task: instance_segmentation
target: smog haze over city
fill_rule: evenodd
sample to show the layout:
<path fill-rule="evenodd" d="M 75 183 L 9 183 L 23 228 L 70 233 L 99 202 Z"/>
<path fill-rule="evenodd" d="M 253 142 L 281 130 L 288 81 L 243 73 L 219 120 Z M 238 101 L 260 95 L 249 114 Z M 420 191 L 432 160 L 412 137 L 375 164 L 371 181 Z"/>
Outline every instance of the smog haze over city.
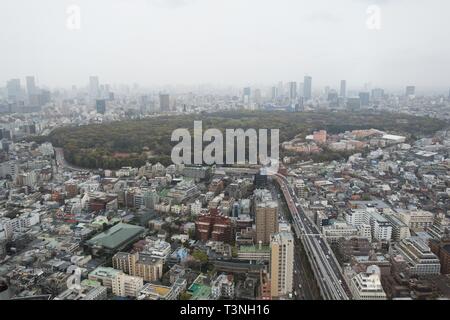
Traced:
<path fill-rule="evenodd" d="M 317 84 L 323 86 L 335 84 L 344 76 L 353 87 L 368 82 L 377 85 L 397 89 L 411 82 L 426 90 L 446 88 L 450 83 L 450 46 L 447 40 L 450 27 L 447 13 L 450 9 L 450 2 L 443 0 L 422 1 L 418 0 L 320 0 L 316 1 L 296 0 L 215 0 L 127 0 L 65 1 L 45 0 L 37 1 L 19 0 L 4 2 L 0 14 L 1 40 L 5 49 L 0 63 L 2 82 L 10 78 L 34 74 L 38 76 L 40 83 L 54 87 L 86 84 L 86 75 L 96 74 L 109 83 L 138 83 L 145 86 L 173 84 L 197 85 L 206 83 L 228 85 L 269 84 L 277 79 L 298 80 L 300 75 L 309 74 L 315 77 Z M 68 28 L 66 11 L 72 4 L 80 8 L 80 28 Z M 380 11 L 379 26 L 368 27 L 370 15 L 366 9 L 375 5 Z"/>
<path fill-rule="evenodd" d="M 268 319 L 307 308 L 306 301 L 321 300 L 314 310 L 339 312 L 330 300 L 347 301 L 356 307 L 363 300 L 450 300 L 450 64 L 450 2 L 443 0 L 69 0 L 14 0 L 0 5 L 0 210 L 0 301 L 15 301 L 51 301 L 106 300 L 117 315 L 130 309 L 115 307 L 126 301 L 138 301 L 133 307 L 156 310 L 171 318 L 224 318 L 248 316 Z"/>

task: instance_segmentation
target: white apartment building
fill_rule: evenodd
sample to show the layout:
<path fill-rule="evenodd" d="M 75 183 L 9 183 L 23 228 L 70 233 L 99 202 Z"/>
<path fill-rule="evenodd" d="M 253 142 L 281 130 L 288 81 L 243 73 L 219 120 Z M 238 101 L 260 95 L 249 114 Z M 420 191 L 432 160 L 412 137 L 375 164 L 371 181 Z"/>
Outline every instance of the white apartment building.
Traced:
<path fill-rule="evenodd" d="M 345 237 L 355 236 L 358 235 L 358 229 L 355 227 L 345 222 L 335 222 L 334 224 L 325 226 L 322 227 L 322 233 L 326 239 L 329 243 L 337 243 L 340 238 Z"/>
<path fill-rule="evenodd" d="M 385 215 L 385 217 L 390 223 L 392 227 L 392 236 L 393 240 L 398 241 L 400 241 L 411 236 L 410 231 L 410 230 L 407 224 L 402 221 L 396 214 L 387 214 L 389 215 Z"/>
<path fill-rule="evenodd" d="M 352 272 L 350 271 L 347 275 L 350 290 L 354 299 L 357 300 L 386 300 L 386 294 L 382 286 L 380 276 L 380 269 L 376 266 L 369 266 L 365 272 L 359 273 Z"/>
<path fill-rule="evenodd" d="M 195 201 L 195 202 L 191 204 L 191 214 L 194 215 L 200 215 L 202 207 L 202 203 L 198 200 Z"/>
<path fill-rule="evenodd" d="M 403 211 L 399 212 L 399 218 L 413 231 L 423 231 L 428 228 L 432 226 L 434 219 L 434 214 L 430 212 L 422 210 L 415 210 L 411 211 Z"/>
<path fill-rule="evenodd" d="M 127 275 L 127 274 L 120 272 L 115 275 L 112 280 L 112 291 L 114 295 L 122 297 L 137 297 L 141 288 L 143 287 L 143 279 L 139 277 Z"/>
<path fill-rule="evenodd" d="M 392 234 L 392 226 L 390 222 L 374 208 L 367 208 L 363 209 L 355 209 L 351 210 L 346 213 L 346 219 L 347 223 L 355 227 L 359 227 L 362 225 L 370 225 L 371 229 L 371 236 L 375 239 L 381 241 L 387 241 L 391 240 Z"/>
<path fill-rule="evenodd" d="M 411 237 L 402 240 L 395 248 L 398 253 L 403 257 L 407 264 L 409 271 L 410 275 L 436 275 L 440 274 L 440 267 L 441 269 L 440 261 L 436 255 L 432 252 L 430 248 L 423 240 L 418 237 Z"/>
<path fill-rule="evenodd" d="M 358 233 L 359 236 L 364 237 L 370 240 L 371 242 L 372 238 L 371 226 L 367 224 L 361 224 L 361 225 L 357 227 Z"/>
<path fill-rule="evenodd" d="M 270 268 L 271 288 L 271 295 L 276 298 L 281 296 L 285 296 L 292 292 L 293 288 L 293 278 L 294 256 L 294 239 L 292 233 L 286 232 L 279 232 L 271 236 L 270 246 L 271 246 Z"/>
<path fill-rule="evenodd" d="M 211 284 L 211 292 L 213 299 L 228 298 L 234 298 L 235 290 L 235 286 L 232 277 L 224 274 L 222 274 L 217 277 Z"/>

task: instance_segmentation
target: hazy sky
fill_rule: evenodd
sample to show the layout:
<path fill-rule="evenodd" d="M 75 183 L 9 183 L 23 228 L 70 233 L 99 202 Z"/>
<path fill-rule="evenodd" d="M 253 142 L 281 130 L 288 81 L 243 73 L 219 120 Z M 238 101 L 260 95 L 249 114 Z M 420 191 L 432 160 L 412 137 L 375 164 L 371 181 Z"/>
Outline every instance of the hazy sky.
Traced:
<path fill-rule="evenodd" d="M 139 83 L 143 85 L 215 83 L 242 85 L 257 83 L 271 84 L 280 81 L 302 81 L 304 74 L 312 75 L 315 85 L 337 86 L 340 79 L 347 79 L 349 87 L 367 82 L 385 87 L 412 84 L 424 87 L 450 87 L 450 0 L 216 0 L 13 0 L 0 3 L 0 83 L 5 83 L 8 78 L 36 75 L 40 84 L 54 86 L 87 85 L 89 75 L 99 75 L 101 83 Z M 77 4 L 81 10 L 81 29 L 69 30 L 66 26 L 67 6 Z M 381 11 L 381 30 L 371 30 L 366 26 L 367 8 L 371 5 L 378 5 Z"/>

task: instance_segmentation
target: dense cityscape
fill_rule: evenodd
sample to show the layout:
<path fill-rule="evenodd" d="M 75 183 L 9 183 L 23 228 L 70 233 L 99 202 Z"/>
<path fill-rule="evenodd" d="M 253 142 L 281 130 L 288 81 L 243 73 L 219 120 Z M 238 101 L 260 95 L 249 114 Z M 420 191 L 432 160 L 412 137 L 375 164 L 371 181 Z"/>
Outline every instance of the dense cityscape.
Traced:
<path fill-rule="evenodd" d="M 393 92 L 369 85 L 347 87 L 345 79 L 331 87 L 315 86 L 312 77 L 306 75 L 302 81 L 278 82 L 272 86 L 220 87 L 215 86 L 147 88 L 136 85 L 108 85 L 95 75 L 88 78 L 86 86 L 65 89 L 37 86 L 34 75 L 22 79 L 10 79 L 0 91 L 0 158 L 0 298 L 17 300 L 316 300 L 450 299 L 450 223 L 449 136 L 450 92 L 426 95 L 413 85 L 405 86 L 404 92 Z M 272 174 L 264 173 L 264 166 L 247 163 L 231 165 L 187 165 L 168 163 L 164 148 L 142 144 L 119 134 L 111 144 L 94 138 L 124 123 L 173 123 L 182 119 L 238 119 L 235 129 L 251 127 L 249 114 L 257 120 L 300 117 L 309 127 L 299 123 L 280 128 L 280 167 Z M 101 154 L 103 161 L 87 162 L 87 155 L 104 147 L 108 144 L 107 152 Z M 351 121 L 352 117 L 365 118 L 358 125 Z M 82 131 L 91 134 L 84 138 L 74 133 Z M 173 146 L 169 136 L 163 144 Z M 339 119 L 339 127 L 331 119 Z"/>
<path fill-rule="evenodd" d="M 5 320 L 29 312 L 31 317 L 123 318 L 134 316 L 169 319 L 271 319 L 313 317 L 380 317 L 395 314 L 410 320 L 450 300 L 450 85 L 449 0 L 94 0 L 3 0 L 0 7 L 0 242 L 0 313 Z"/>

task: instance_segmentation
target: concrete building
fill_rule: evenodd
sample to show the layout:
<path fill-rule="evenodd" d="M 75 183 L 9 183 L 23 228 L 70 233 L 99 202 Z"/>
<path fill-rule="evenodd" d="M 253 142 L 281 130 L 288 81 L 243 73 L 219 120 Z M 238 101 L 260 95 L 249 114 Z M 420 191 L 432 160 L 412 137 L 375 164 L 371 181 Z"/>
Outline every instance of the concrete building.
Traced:
<path fill-rule="evenodd" d="M 439 275 L 441 267 L 440 262 L 437 256 L 433 253 L 428 245 L 421 239 L 417 237 L 411 237 L 402 240 L 399 244 L 395 246 L 396 251 L 403 257 L 407 265 L 410 275 L 416 275 L 420 276 L 425 275 Z"/>
<path fill-rule="evenodd" d="M 122 271 L 127 274 L 140 277 L 147 281 L 155 281 L 161 279 L 163 271 L 163 258 L 154 257 L 151 253 L 146 253 L 142 252 L 130 253 L 120 252 L 112 257 L 112 263 L 114 268 Z"/>
<path fill-rule="evenodd" d="M 113 268 L 107 267 L 98 267 L 91 272 L 89 273 L 88 278 L 89 280 L 96 281 L 100 282 L 103 286 L 109 289 L 112 289 L 112 282 L 114 278 L 117 274 L 121 272 L 122 271 Z"/>
<path fill-rule="evenodd" d="M 139 277 L 132 276 L 122 273 L 117 273 L 112 280 L 112 291 L 114 295 L 122 297 L 138 297 L 140 291 L 143 286 L 143 279 Z"/>
<path fill-rule="evenodd" d="M 340 96 L 341 98 L 345 98 L 346 96 L 346 80 L 341 80 L 340 85 Z"/>
<path fill-rule="evenodd" d="M 434 219 L 434 214 L 430 212 L 422 210 L 413 210 L 411 211 L 402 211 L 399 213 L 399 217 L 411 230 L 416 232 L 419 231 L 423 231 L 432 226 Z"/>
<path fill-rule="evenodd" d="M 312 98 L 312 77 L 308 76 L 305 76 L 304 79 L 303 92 L 303 96 L 306 102 Z"/>
<path fill-rule="evenodd" d="M 400 218 L 393 214 L 388 214 L 384 216 L 387 220 L 388 220 L 392 227 L 392 239 L 396 241 L 400 241 L 411 236 L 409 227 Z"/>
<path fill-rule="evenodd" d="M 350 272 L 347 275 L 350 290 L 352 293 L 353 299 L 358 300 L 386 300 L 386 294 L 383 289 L 381 281 L 380 269 L 376 266 L 369 266 L 365 272 L 358 273 Z"/>
<path fill-rule="evenodd" d="M 359 227 L 363 225 L 370 225 L 371 229 L 372 238 L 381 241 L 389 241 L 392 236 L 392 226 L 390 222 L 384 216 L 379 213 L 377 209 L 371 208 L 365 209 L 352 209 L 346 212 L 346 219 L 347 223 L 355 227 Z"/>
<path fill-rule="evenodd" d="M 450 274 L 450 238 L 448 237 L 441 240 L 431 239 L 429 244 L 430 246 L 431 251 L 439 258 L 441 265 L 441 273 L 444 274 Z"/>
<path fill-rule="evenodd" d="M 141 237 L 145 231 L 143 227 L 122 223 L 118 223 L 106 231 L 99 234 L 94 237 L 87 242 L 87 244 L 91 249 L 94 255 L 100 250 L 104 251 L 107 253 L 113 253 L 118 251 L 126 247 Z"/>
<path fill-rule="evenodd" d="M 234 298 L 235 292 L 235 287 L 232 275 L 220 274 L 211 284 L 211 294 L 214 299 L 218 299 L 223 298 L 231 299 Z"/>
<path fill-rule="evenodd" d="M 269 244 L 271 240 L 271 235 L 278 232 L 278 205 L 276 201 L 273 201 L 271 195 L 269 191 L 264 189 L 259 190 L 255 191 L 255 212 L 256 234 L 256 243 Z"/>
<path fill-rule="evenodd" d="M 170 111 L 170 98 L 169 94 L 165 94 L 161 93 L 162 94 L 159 94 L 160 109 L 162 112 L 166 112 Z"/>
<path fill-rule="evenodd" d="M 330 243 L 337 243 L 339 239 L 345 237 L 349 237 L 358 235 L 358 229 L 344 222 L 335 222 L 334 224 L 322 227 L 322 233 L 327 241 Z"/>
<path fill-rule="evenodd" d="M 276 298 L 288 295 L 293 292 L 293 278 L 294 256 L 294 238 L 291 232 L 281 232 L 272 235 L 270 243 L 271 249 L 270 265 L 271 291 L 272 298 Z"/>
<path fill-rule="evenodd" d="M 231 219 L 227 216 L 220 215 L 218 209 L 210 209 L 210 212 L 207 214 L 203 214 L 199 216 L 195 224 L 196 237 L 200 240 L 205 242 L 209 240 L 217 241 L 230 242 L 232 238 Z"/>

